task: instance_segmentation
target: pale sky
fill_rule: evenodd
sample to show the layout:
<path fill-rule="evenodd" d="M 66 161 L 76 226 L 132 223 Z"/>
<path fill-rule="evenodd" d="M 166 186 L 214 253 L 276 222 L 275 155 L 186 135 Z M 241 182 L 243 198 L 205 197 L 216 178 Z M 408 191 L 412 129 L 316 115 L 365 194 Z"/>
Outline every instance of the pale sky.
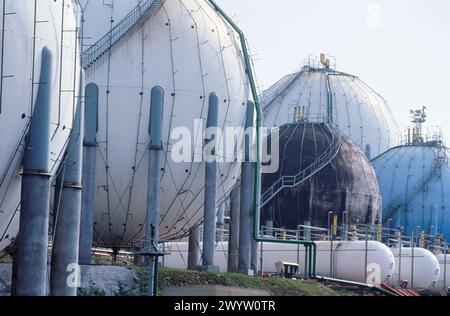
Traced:
<path fill-rule="evenodd" d="M 317 55 L 323 51 L 336 58 L 337 70 L 347 72 L 358 76 L 387 100 L 402 131 L 405 126 L 410 125 L 409 109 L 428 106 L 428 126 L 443 126 L 446 143 L 450 145 L 450 126 L 448 122 L 450 114 L 450 0 L 269 0 L 217 0 L 218 4 L 228 13 L 244 32 L 250 45 L 252 54 L 256 60 L 256 75 L 262 90 L 266 89 L 283 76 L 296 70 L 310 54 Z"/>

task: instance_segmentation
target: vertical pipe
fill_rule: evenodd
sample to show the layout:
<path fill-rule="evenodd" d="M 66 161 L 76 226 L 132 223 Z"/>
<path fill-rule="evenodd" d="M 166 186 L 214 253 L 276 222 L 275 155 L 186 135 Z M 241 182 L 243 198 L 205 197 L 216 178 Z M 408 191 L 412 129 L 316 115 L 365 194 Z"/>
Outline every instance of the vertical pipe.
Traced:
<path fill-rule="evenodd" d="M 251 242 L 251 246 L 250 263 L 251 263 L 250 267 L 254 274 L 258 274 L 258 248 L 259 244 L 250 234 Z M 252 224 L 254 220 L 253 217 L 255 215 L 253 211 L 251 212 L 249 232 L 250 231 L 251 232 L 252 231 L 251 226 L 251 222 Z M 253 174 L 256 172 L 254 171 L 256 167 L 254 163 L 251 163 L 252 173 Z M 254 185 L 252 185 L 252 196 L 254 196 Z M 252 204 L 252 211 L 253 209 L 253 202 Z"/>
<path fill-rule="evenodd" d="M 98 128 L 98 96 L 99 90 L 96 84 L 91 83 L 86 86 L 85 91 L 85 123 L 83 149 L 83 162 L 82 187 L 83 185 L 81 216 L 80 231 L 79 260 L 80 264 L 85 265 L 91 264 L 91 256 L 93 241 L 94 209 L 95 197 L 95 175 L 96 155 L 97 147 L 96 136 Z"/>
<path fill-rule="evenodd" d="M 414 255 L 415 249 L 414 232 L 412 232 L 411 241 L 412 245 L 411 243 L 412 250 L 411 248 L 411 257 L 412 255 L 411 262 L 411 283 L 410 288 L 413 289 L 414 289 L 414 269 L 415 253 Z"/>
<path fill-rule="evenodd" d="M 399 231 L 398 234 L 398 242 L 399 252 L 399 256 L 398 263 L 399 261 L 398 274 L 398 282 L 402 281 L 401 280 L 401 276 L 402 258 L 402 238 L 401 231 Z"/>
<path fill-rule="evenodd" d="M 258 273 L 258 252 L 259 244 L 256 240 L 252 239 L 251 244 L 251 271 L 252 269 L 255 275 Z"/>
<path fill-rule="evenodd" d="M 387 222 L 387 240 L 386 244 L 389 248 L 390 246 L 390 224 L 391 220 L 390 218 Z"/>
<path fill-rule="evenodd" d="M 226 204 L 226 200 L 219 208 L 218 210 L 217 221 L 217 226 L 216 242 L 221 242 L 223 241 L 224 233 L 225 222 L 224 221 Z"/>
<path fill-rule="evenodd" d="M 232 192 L 231 197 L 230 225 L 229 233 L 228 250 L 228 272 L 237 272 L 238 268 L 238 258 L 239 236 L 240 202 L 240 182 L 239 180 Z"/>
<path fill-rule="evenodd" d="M 200 226 L 196 226 L 191 228 L 189 234 L 188 255 L 188 269 L 191 270 L 195 270 L 198 266 L 199 265 L 201 248 L 200 241 Z"/>
<path fill-rule="evenodd" d="M 5 29 L 6 9 L 6 0 L 3 0 L 2 22 L 2 31 L 1 37 L 2 35 L 1 44 L 1 49 L 0 70 L 0 115 L 2 112 L 3 92 L 4 69 L 4 63 L 5 45 L 4 47 L 5 41 Z"/>
<path fill-rule="evenodd" d="M 264 271 L 263 272 L 264 256 L 264 242 L 261 242 L 260 245 L 260 272 L 261 276 L 263 275 Z"/>
<path fill-rule="evenodd" d="M 240 223 L 239 246 L 239 253 L 238 270 L 243 273 L 248 274 L 251 267 L 250 265 L 251 255 L 252 226 L 253 201 L 254 176 L 252 163 L 250 160 L 250 152 L 253 141 L 253 132 L 249 133 L 250 129 L 252 129 L 254 125 L 254 106 L 252 102 L 248 102 L 247 107 L 246 121 L 245 124 L 246 134 L 244 144 L 244 154 L 245 160 L 242 164 L 241 171 L 241 186 Z"/>
<path fill-rule="evenodd" d="M 432 222 L 432 227 L 430 227 L 430 234 L 432 235 L 436 235 L 438 234 L 439 220 L 439 209 L 436 203 L 433 203 L 432 205 L 431 218 L 432 216 L 431 224 Z"/>
<path fill-rule="evenodd" d="M 79 94 L 76 111 L 70 136 L 66 156 L 64 162 L 65 166 L 63 183 L 61 193 L 60 205 L 58 215 L 55 224 L 55 235 L 52 252 L 50 285 L 51 289 L 51 295 L 56 296 L 76 296 L 79 282 L 79 268 L 78 264 L 79 254 L 80 225 L 81 213 L 82 186 L 81 188 L 82 175 L 84 122 L 83 86 L 84 86 L 82 73 L 80 80 Z"/>
<path fill-rule="evenodd" d="M 366 225 L 365 238 L 365 253 L 364 270 L 364 281 L 367 282 L 367 277 L 368 275 L 367 271 L 368 263 L 368 240 L 369 242 L 368 235 L 368 225 Z"/>
<path fill-rule="evenodd" d="M 211 93 L 209 97 L 207 124 L 207 128 L 204 141 L 205 177 L 204 208 L 203 237 L 203 248 L 202 265 L 204 269 L 208 270 L 214 266 L 214 254 L 216 235 L 216 218 L 217 204 L 216 200 L 217 196 L 217 171 L 216 152 L 217 148 L 216 129 L 218 125 L 218 108 L 219 98 L 216 93 Z"/>
<path fill-rule="evenodd" d="M 149 154 L 148 181 L 147 204 L 146 239 L 147 246 L 150 253 L 157 251 L 159 230 L 160 210 L 160 182 L 161 174 L 160 159 L 162 150 L 162 146 L 161 142 L 162 138 L 162 113 L 164 101 L 164 90 L 158 86 L 154 86 L 151 92 L 151 99 L 149 125 L 149 133 L 150 137 Z M 150 262 L 148 295 L 153 296 L 157 287 L 157 275 L 158 257 L 150 255 Z"/>
<path fill-rule="evenodd" d="M 311 241 L 311 225 L 312 225 L 311 221 L 308 220 L 304 222 L 305 228 L 304 235 L 304 239 L 307 241 Z"/>
<path fill-rule="evenodd" d="M 333 239 L 331 239 L 330 242 L 330 259 L 329 272 L 330 270 L 329 275 L 331 277 L 333 277 L 333 262 L 334 264 L 333 255 Z"/>
<path fill-rule="evenodd" d="M 46 296 L 48 242 L 49 203 L 50 193 L 50 177 L 49 173 L 50 151 L 50 131 L 51 117 L 52 55 L 49 49 L 45 47 L 42 50 L 41 69 L 38 92 L 34 108 L 24 156 L 21 195 L 20 229 L 18 239 L 18 246 L 14 261 L 13 295 L 22 296 Z"/>
<path fill-rule="evenodd" d="M 266 228 L 265 231 L 265 235 L 272 237 L 273 237 L 273 221 L 271 220 L 266 220 L 266 225 L 265 223 Z"/>
<path fill-rule="evenodd" d="M 203 251 L 202 264 L 204 269 L 214 269 L 214 257 L 216 230 L 216 226 L 215 217 L 216 213 L 217 179 L 217 164 L 216 159 L 217 141 L 214 129 L 218 127 L 218 110 L 219 98 L 216 93 L 211 93 L 209 97 L 209 102 L 207 122 L 207 131 L 205 139 L 205 183 L 204 206 L 204 217 L 203 240 Z"/>
<path fill-rule="evenodd" d="M 304 279 L 307 280 L 308 280 L 308 253 L 307 248 L 308 250 L 307 246 L 303 246 L 305 247 L 305 272 Z"/>
<path fill-rule="evenodd" d="M 444 273 L 443 277 L 444 281 L 444 287 L 445 293 L 448 293 L 447 282 L 446 278 L 447 276 L 447 260 L 448 246 L 446 241 L 445 240 L 444 249 Z"/>

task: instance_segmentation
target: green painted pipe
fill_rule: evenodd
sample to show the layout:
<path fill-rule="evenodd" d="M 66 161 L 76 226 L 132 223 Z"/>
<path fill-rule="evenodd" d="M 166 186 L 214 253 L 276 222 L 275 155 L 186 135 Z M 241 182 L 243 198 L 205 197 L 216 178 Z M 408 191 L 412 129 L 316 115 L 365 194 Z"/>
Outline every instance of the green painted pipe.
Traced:
<path fill-rule="evenodd" d="M 288 241 L 274 240 L 266 238 L 261 238 L 259 233 L 260 211 L 261 177 L 260 145 L 261 137 L 260 133 L 261 131 L 261 124 L 262 118 L 258 95 L 249 54 L 244 34 L 229 16 L 218 6 L 214 0 L 208 0 L 213 7 L 230 25 L 238 34 L 240 39 L 240 43 L 242 48 L 246 72 L 251 89 L 256 111 L 256 143 L 257 161 L 255 171 L 254 196 L 254 211 L 253 234 L 254 241 L 261 242 L 288 243 L 308 246 L 312 246 L 313 251 L 316 251 L 315 243 L 308 241 Z M 315 267 L 315 262 L 313 262 L 313 269 L 309 268 L 311 273 Z"/>
<path fill-rule="evenodd" d="M 254 198 L 254 217 L 253 228 L 254 240 L 258 242 L 266 242 L 286 244 L 293 244 L 304 245 L 310 254 L 308 271 L 311 278 L 322 280 L 331 280 L 331 279 L 317 276 L 316 273 L 317 249 L 316 244 L 311 241 L 285 240 L 275 240 L 268 238 L 261 238 L 259 232 L 260 212 L 261 176 L 260 145 L 261 137 L 260 133 L 261 125 L 261 112 L 258 95 L 247 46 L 243 32 L 239 28 L 225 12 L 216 4 L 214 0 L 208 0 L 213 7 L 230 25 L 239 35 L 242 48 L 245 66 L 254 101 L 256 113 L 256 124 L 257 160 L 255 171 Z M 361 284 L 361 286 L 370 287 L 387 295 L 393 295 L 393 294 L 383 289 L 370 286 L 366 284 Z M 327 76 L 340 75 L 356 78 L 357 77 L 344 73 L 335 71 Z M 347 284 L 352 283 L 351 281 L 332 279 L 336 282 Z M 328 106 L 331 106 L 332 98 L 330 102 Z"/>

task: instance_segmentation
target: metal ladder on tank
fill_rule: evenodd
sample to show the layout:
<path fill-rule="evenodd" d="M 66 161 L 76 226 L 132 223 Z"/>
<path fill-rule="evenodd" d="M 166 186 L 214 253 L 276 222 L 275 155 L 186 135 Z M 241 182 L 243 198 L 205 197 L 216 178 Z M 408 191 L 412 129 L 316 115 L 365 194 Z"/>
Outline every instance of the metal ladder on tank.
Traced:
<path fill-rule="evenodd" d="M 433 166 L 430 170 L 425 176 L 422 181 L 418 181 L 413 187 L 409 194 L 407 194 L 405 198 L 398 194 L 384 209 L 383 213 L 387 212 L 387 215 L 383 216 L 383 223 L 387 223 L 399 210 L 402 205 L 406 206 L 410 204 L 415 197 L 434 179 L 438 172 L 441 168 L 446 158 L 442 147 L 438 147 L 438 155 L 436 160 Z"/>
<path fill-rule="evenodd" d="M 145 1 L 140 1 L 138 5 L 123 19 L 106 34 L 94 44 L 82 53 L 82 65 L 84 69 L 88 69 L 91 66 L 115 45 L 119 42 L 154 14 L 156 13 L 165 0 L 143 0 Z"/>
<path fill-rule="evenodd" d="M 319 172 L 331 162 L 337 155 L 340 149 L 341 143 L 341 136 L 330 128 L 328 127 L 330 130 L 332 135 L 332 139 L 328 147 L 314 162 L 304 169 L 299 172 L 298 174 L 290 176 L 283 176 L 261 195 L 260 207 L 263 207 L 269 202 L 279 193 L 286 188 L 292 188 L 297 186 L 301 184 L 312 177 Z"/>

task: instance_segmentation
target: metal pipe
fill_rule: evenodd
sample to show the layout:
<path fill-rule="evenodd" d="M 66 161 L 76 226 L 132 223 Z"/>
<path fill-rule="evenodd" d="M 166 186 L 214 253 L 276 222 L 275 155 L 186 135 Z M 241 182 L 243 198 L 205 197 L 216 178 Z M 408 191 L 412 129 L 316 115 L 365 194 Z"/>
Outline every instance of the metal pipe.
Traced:
<path fill-rule="evenodd" d="M 262 277 L 263 272 L 263 268 L 264 258 L 263 260 L 264 252 L 264 244 L 262 241 L 260 244 L 260 269 L 259 273 Z"/>
<path fill-rule="evenodd" d="M 266 220 L 265 229 L 266 227 L 265 231 L 265 235 L 269 236 L 273 236 L 274 232 L 273 231 L 273 221 L 271 220 Z"/>
<path fill-rule="evenodd" d="M 366 223 L 365 241 L 365 250 L 364 273 L 364 279 L 367 283 L 368 272 L 367 274 L 368 262 L 368 240 L 369 242 L 368 235 L 368 226 Z"/>
<path fill-rule="evenodd" d="M 14 260 L 14 276 L 12 282 L 13 295 L 22 296 L 46 296 L 47 272 L 48 240 L 50 185 L 49 163 L 50 158 L 51 97 L 53 55 L 48 48 L 44 47 L 42 51 L 40 81 L 36 101 L 33 112 L 24 155 L 21 194 L 20 228 L 18 238 L 18 246 Z"/>
<path fill-rule="evenodd" d="M 91 264 L 91 258 L 93 242 L 94 211 L 95 195 L 95 172 L 97 145 L 96 136 L 98 129 L 98 100 L 99 90 L 97 84 L 89 83 L 85 89 L 85 114 L 84 118 L 85 122 L 84 132 L 83 153 L 83 163 L 82 186 L 83 186 L 81 215 L 80 232 L 79 259 L 80 264 L 86 265 Z"/>
<path fill-rule="evenodd" d="M 247 108 L 245 126 L 246 133 L 244 141 L 244 161 L 241 167 L 241 189 L 240 220 L 239 249 L 239 257 L 238 270 L 243 273 L 248 274 L 251 267 L 251 250 L 252 240 L 251 236 L 252 218 L 252 214 L 254 209 L 253 190 L 254 190 L 253 165 L 250 158 L 253 140 L 252 133 L 249 133 L 254 125 L 254 104 L 248 101 Z"/>
<path fill-rule="evenodd" d="M 239 231 L 240 209 L 240 182 L 239 180 L 232 191 L 231 200 L 230 223 L 228 245 L 228 263 L 227 268 L 228 272 L 237 272 L 238 268 L 238 258 L 239 236 Z"/>
<path fill-rule="evenodd" d="M 197 226 L 192 227 L 189 232 L 188 254 L 188 270 L 195 270 L 198 266 L 200 262 L 201 251 L 200 246 L 200 228 L 197 224 Z"/>
<path fill-rule="evenodd" d="M 399 258 L 398 263 L 399 261 L 398 274 L 398 280 L 400 283 L 401 279 L 401 274 L 402 256 L 402 237 L 400 229 L 398 232 L 398 238 L 399 254 Z"/>
<path fill-rule="evenodd" d="M 164 90 L 158 86 L 152 87 L 151 96 L 150 112 L 149 123 L 149 127 L 148 131 L 150 136 L 149 155 L 148 180 L 147 203 L 146 239 L 147 245 L 143 247 L 148 248 L 150 255 L 148 294 L 150 296 L 156 295 L 157 284 L 157 269 L 159 262 L 159 257 L 151 254 L 158 251 L 159 224 L 160 218 L 160 184 L 161 172 L 160 161 L 162 149 L 162 114 L 164 102 Z"/>
<path fill-rule="evenodd" d="M 254 274 L 256 275 L 258 272 L 258 253 L 259 243 L 253 239 L 250 240 L 252 240 L 251 245 L 251 257 L 250 261 L 251 265 L 250 267 Z"/>
<path fill-rule="evenodd" d="M 343 214 L 343 232 L 342 234 L 343 240 L 348 241 L 348 211 L 344 211 Z"/>
<path fill-rule="evenodd" d="M 412 258 L 411 263 L 411 287 L 413 290 L 414 286 L 414 265 L 415 257 L 414 253 L 415 247 L 414 235 L 414 231 L 412 232 L 411 241 L 411 248 L 412 246 L 411 253 Z"/>
<path fill-rule="evenodd" d="M 80 271 L 78 263 L 79 255 L 79 245 L 82 190 L 81 183 L 82 179 L 83 147 L 82 145 L 84 132 L 84 115 L 83 92 L 84 80 L 82 74 L 80 80 L 79 94 L 77 108 L 69 140 L 68 147 L 64 163 L 64 177 L 59 210 L 55 228 L 55 235 L 52 252 L 50 282 L 51 296 L 76 296 L 80 280 Z"/>
<path fill-rule="evenodd" d="M 445 239 L 444 248 L 444 277 L 443 275 L 444 281 L 444 289 L 446 292 L 447 293 L 448 291 L 446 279 L 447 273 L 447 260 L 448 246 L 446 241 Z"/>
<path fill-rule="evenodd" d="M 217 214 L 217 225 L 216 242 L 222 242 L 224 238 L 224 230 L 225 224 L 224 220 L 225 214 L 226 202 L 224 202 L 219 208 Z"/>
<path fill-rule="evenodd" d="M 216 227 L 217 191 L 217 163 L 216 159 L 217 141 L 216 129 L 218 126 L 218 112 L 219 96 L 215 93 L 211 93 L 209 97 L 209 101 L 207 123 L 207 134 L 205 138 L 205 152 L 207 152 L 205 159 L 207 160 L 205 164 L 205 182 L 204 205 L 203 248 L 202 265 L 207 270 L 211 269 L 215 270 L 214 265 L 215 237 L 216 237 Z"/>

